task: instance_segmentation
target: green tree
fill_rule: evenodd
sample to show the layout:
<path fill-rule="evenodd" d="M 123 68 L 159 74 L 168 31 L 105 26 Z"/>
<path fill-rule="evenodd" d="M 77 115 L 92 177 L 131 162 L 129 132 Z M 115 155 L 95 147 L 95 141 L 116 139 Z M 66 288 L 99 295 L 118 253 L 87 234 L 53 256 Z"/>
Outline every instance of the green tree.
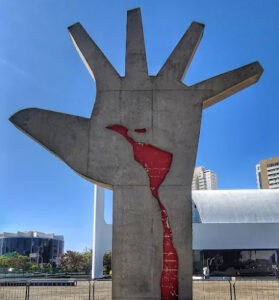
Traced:
<path fill-rule="evenodd" d="M 83 258 L 83 271 L 87 274 L 91 273 L 92 267 L 92 249 L 90 249 L 86 248 L 82 254 Z"/>
<path fill-rule="evenodd" d="M 73 251 L 67 251 L 66 253 L 62 254 L 59 260 L 58 268 L 69 272 L 86 272 L 88 275 L 91 271 L 92 265 L 92 250 L 90 249 L 86 249 L 81 253 Z"/>
<path fill-rule="evenodd" d="M 28 256 L 17 255 L 17 256 L 10 258 L 10 267 L 13 268 L 21 269 L 26 270 L 30 268 L 30 261 Z"/>
<path fill-rule="evenodd" d="M 26 270 L 30 268 L 29 256 L 23 256 L 17 253 L 18 252 L 13 252 L 11 253 L 10 253 L 0 256 L 0 266 L 10 268 L 22 269 Z"/>
<path fill-rule="evenodd" d="M 35 273 L 33 272 L 38 272 L 39 270 L 38 264 L 33 262 L 32 262 L 30 266 L 30 272 Z"/>
<path fill-rule="evenodd" d="M 107 252 L 104 254 L 103 261 L 103 274 L 106 275 L 111 275 L 111 266 L 112 254 L 111 252 Z"/>
<path fill-rule="evenodd" d="M 76 272 L 83 271 L 83 257 L 81 253 L 73 251 L 67 251 L 66 253 L 62 254 L 59 261 L 58 268 L 63 269 L 61 270 L 72 272 Z"/>
<path fill-rule="evenodd" d="M 5 255 L 1 255 L 3 256 L 0 256 L 0 266 L 3 267 L 9 267 L 10 258 Z"/>

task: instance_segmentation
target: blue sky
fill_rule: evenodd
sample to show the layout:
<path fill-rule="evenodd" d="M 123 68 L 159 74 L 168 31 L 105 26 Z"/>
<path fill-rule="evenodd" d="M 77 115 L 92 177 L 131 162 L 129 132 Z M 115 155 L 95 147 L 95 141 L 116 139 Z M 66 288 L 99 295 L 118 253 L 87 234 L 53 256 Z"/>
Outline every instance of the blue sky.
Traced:
<path fill-rule="evenodd" d="M 256 188 L 255 165 L 262 159 L 279 155 L 278 121 L 279 101 L 278 79 L 279 61 L 279 0 L 236 0 L 232 1 L 214 0 L 101 0 L 0 0 L 0 102 L 0 232 L 6 231 L 10 232 L 35 230 L 65 235 L 65 249 L 80 250 L 91 246 L 92 232 L 93 185 L 81 178 L 60 161 L 15 128 L 7 119 L 18 110 L 29 107 L 36 107 L 89 117 L 95 99 L 95 85 L 75 50 L 67 32 L 67 27 L 79 20 L 122 76 L 124 73 L 126 10 L 141 6 L 144 27 L 149 73 L 155 75 L 182 35 L 193 20 L 206 24 L 204 35 L 185 80 L 186 85 L 194 83 L 256 60 L 260 61 L 265 70 L 259 83 L 204 111 L 197 160 L 197 164 L 213 170 L 218 174 L 219 189 L 246 189 Z M 107 220 L 111 222 L 111 192 L 106 194 Z"/>

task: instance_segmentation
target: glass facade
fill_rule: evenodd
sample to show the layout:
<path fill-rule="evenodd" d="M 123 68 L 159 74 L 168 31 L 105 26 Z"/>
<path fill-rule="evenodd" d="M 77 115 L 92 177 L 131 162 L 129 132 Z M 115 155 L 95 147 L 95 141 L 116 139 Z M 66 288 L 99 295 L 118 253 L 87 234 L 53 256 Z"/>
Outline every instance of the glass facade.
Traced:
<path fill-rule="evenodd" d="M 192 200 L 192 223 L 201 223 L 201 220 L 200 215 L 196 206 Z"/>
<path fill-rule="evenodd" d="M 4 237 L 0 239 L 0 256 L 7 253 L 16 252 L 22 255 L 29 256 L 31 252 L 37 254 L 37 262 L 52 263 L 56 263 L 59 257 L 64 251 L 64 241 L 57 239 L 40 238 L 34 237 Z"/>
<path fill-rule="evenodd" d="M 202 275 L 202 271 L 203 267 L 208 266 L 210 271 L 210 276 L 236 276 L 259 275 L 263 276 L 268 275 L 275 275 L 277 264 L 278 266 L 278 258 L 279 250 L 276 249 L 272 250 L 265 250 L 258 249 L 254 250 L 193 250 L 194 270 L 194 274 Z"/>

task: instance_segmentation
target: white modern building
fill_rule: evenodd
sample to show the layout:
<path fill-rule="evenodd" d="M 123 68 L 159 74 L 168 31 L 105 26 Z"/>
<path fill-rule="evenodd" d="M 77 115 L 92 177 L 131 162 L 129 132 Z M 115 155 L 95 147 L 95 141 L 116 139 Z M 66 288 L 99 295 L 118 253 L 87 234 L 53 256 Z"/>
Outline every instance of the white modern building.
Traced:
<path fill-rule="evenodd" d="M 217 177 L 216 173 L 210 170 L 207 170 L 203 167 L 196 167 L 194 171 L 192 183 L 192 190 L 215 190 L 218 188 Z"/>
<path fill-rule="evenodd" d="M 194 273 L 201 273 L 201 267 L 209 265 L 211 275 L 226 275 L 230 276 L 239 275 L 267 275 L 274 274 L 276 266 L 279 265 L 279 190 L 219 190 L 215 191 L 193 191 L 192 195 L 193 201 L 193 239 L 194 261 Z"/>
<path fill-rule="evenodd" d="M 194 274 L 201 274 L 203 266 L 209 266 L 210 270 L 210 275 L 222 276 L 249 275 L 267 275 L 274 274 L 276 268 L 279 264 L 279 190 L 218 190 L 214 191 L 192 191 L 193 205 L 193 244 L 194 266 Z M 92 274 L 94 278 L 102 277 L 103 256 L 106 251 L 111 250 L 112 240 L 112 225 L 104 222 L 104 194 L 100 191 L 98 194 L 99 187 L 95 188 L 95 222 L 93 243 L 94 263 L 93 261 L 94 268 Z"/>
<path fill-rule="evenodd" d="M 256 167 L 256 171 L 257 185 L 258 189 L 262 189 L 262 185 L 261 174 L 261 169 L 260 164 L 257 164 Z"/>

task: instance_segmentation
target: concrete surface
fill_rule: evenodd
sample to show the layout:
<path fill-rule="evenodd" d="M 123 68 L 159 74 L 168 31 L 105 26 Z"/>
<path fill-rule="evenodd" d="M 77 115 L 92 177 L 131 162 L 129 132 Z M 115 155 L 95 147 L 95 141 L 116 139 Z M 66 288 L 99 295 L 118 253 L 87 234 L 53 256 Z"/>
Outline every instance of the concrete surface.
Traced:
<path fill-rule="evenodd" d="M 113 299 L 160 299 L 160 274 L 162 266 L 162 225 L 158 205 L 150 192 L 147 174 L 144 168 L 134 160 L 132 149 L 122 137 L 114 132 L 105 128 L 110 125 L 119 124 L 129 129 L 129 134 L 133 139 L 155 146 L 173 154 L 173 160 L 170 170 L 159 191 L 159 195 L 168 214 L 175 247 L 178 253 L 179 265 L 179 299 L 192 299 L 192 259 L 191 184 L 197 150 L 202 112 L 203 108 L 213 104 L 257 81 L 263 70 L 257 62 L 189 87 L 181 83 L 202 36 L 204 25 L 193 22 L 156 77 L 148 75 L 147 71 L 140 9 L 128 11 L 127 32 L 126 73 L 125 78 L 120 76 L 79 23 L 69 27 L 70 35 L 77 50 L 97 85 L 97 93 L 94 108 L 90 119 L 36 109 L 23 110 L 12 116 L 10 120 L 20 129 L 57 156 L 83 177 L 102 186 L 114 189 L 113 236 Z M 146 134 L 133 132 L 137 128 L 146 128 Z"/>

